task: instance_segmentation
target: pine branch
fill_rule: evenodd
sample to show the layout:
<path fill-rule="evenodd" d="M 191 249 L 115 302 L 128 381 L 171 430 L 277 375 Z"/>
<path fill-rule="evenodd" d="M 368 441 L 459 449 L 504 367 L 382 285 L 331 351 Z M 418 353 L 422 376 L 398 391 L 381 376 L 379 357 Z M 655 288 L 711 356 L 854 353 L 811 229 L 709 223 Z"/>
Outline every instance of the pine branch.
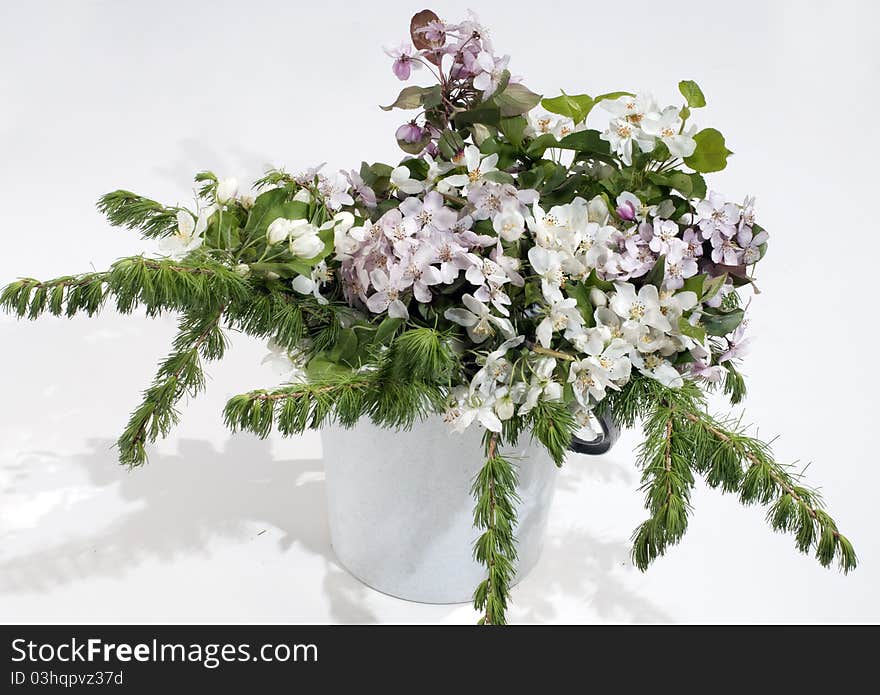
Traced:
<path fill-rule="evenodd" d="M 634 563 L 640 570 L 645 570 L 652 560 L 664 553 L 669 546 L 678 543 L 687 530 L 690 494 L 694 484 L 694 479 L 691 471 L 690 444 L 675 411 L 658 402 L 645 424 L 645 439 L 639 451 L 639 463 L 643 469 L 642 488 L 646 495 L 646 505 L 651 515 L 634 533 L 632 555 Z"/>
<path fill-rule="evenodd" d="M 227 343 L 220 326 L 226 306 L 221 306 L 212 316 L 186 315 L 182 318 L 172 351 L 163 361 L 151 386 L 145 391 L 142 403 L 132 414 L 128 423 L 117 443 L 121 463 L 132 467 L 142 465 L 147 459 L 145 446 L 166 435 L 180 418 L 175 404 L 185 395 L 193 397 L 203 390 L 205 381 L 201 360 L 218 360 L 223 356 Z"/>
<path fill-rule="evenodd" d="M 484 530 L 474 545 L 474 558 L 486 567 L 487 577 L 477 587 L 474 594 L 474 608 L 482 613 L 479 623 L 483 625 L 506 625 L 506 612 L 509 600 L 510 585 L 515 573 L 515 564 L 517 556 L 514 533 L 516 523 L 517 477 L 514 466 L 499 453 L 500 437 L 497 433 L 487 433 L 485 444 L 486 462 L 473 483 L 472 492 L 475 499 L 474 523 L 476 528 Z"/>
<path fill-rule="evenodd" d="M 420 381 L 406 381 L 389 378 L 387 369 L 380 366 L 374 369 L 343 373 L 306 383 L 290 384 L 277 389 L 253 391 L 231 398 L 224 410 L 224 420 L 231 431 L 246 430 L 264 438 L 272 431 L 273 425 L 284 436 L 303 433 L 306 429 L 319 429 L 334 420 L 344 426 L 351 427 L 363 417 L 369 417 L 374 424 L 391 429 L 410 429 L 414 423 L 442 410 L 446 400 L 446 388 L 437 384 Z"/>
<path fill-rule="evenodd" d="M 177 213 L 184 208 L 172 207 L 167 207 L 157 202 L 124 190 L 118 190 L 101 196 L 97 204 L 98 211 L 107 216 L 109 222 L 114 226 L 119 226 L 142 231 L 142 238 L 155 238 L 168 236 L 177 230 Z"/>
<path fill-rule="evenodd" d="M 850 541 L 840 532 L 831 516 L 823 510 L 821 498 L 817 492 L 800 484 L 787 468 L 775 461 L 767 444 L 747 436 L 737 427 L 729 428 L 704 413 L 685 412 L 685 417 L 712 437 L 718 444 L 717 448 L 731 451 L 745 468 L 739 488 L 740 501 L 744 504 L 771 504 L 767 518 L 774 530 L 794 533 L 798 550 L 805 553 L 815 550 L 815 556 L 822 566 L 828 567 L 836 558 L 841 570 L 846 574 L 857 567 L 857 557 Z"/>
<path fill-rule="evenodd" d="M 65 314 L 68 318 L 83 311 L 91 317 L 102 308 L 110 295 L 116 299 L 116 310 L 126 315 L 139 306 L 144 306 L 148 316 L 158 315 L 165 311 L 211 312 L 222 304 L 232 301 L 245 305 L 253 292 L 252 287 L 233 271 L 219 263 L 206 258 L 177 261 L 134 256 L 116 261 L 108 271 L 60 277 L 45 282 L 30 278 L 22 278 L 8 285 L 0 295 L 0 307 L 21 317 L 35 319 L 47 311 L 55 315 Z"/>

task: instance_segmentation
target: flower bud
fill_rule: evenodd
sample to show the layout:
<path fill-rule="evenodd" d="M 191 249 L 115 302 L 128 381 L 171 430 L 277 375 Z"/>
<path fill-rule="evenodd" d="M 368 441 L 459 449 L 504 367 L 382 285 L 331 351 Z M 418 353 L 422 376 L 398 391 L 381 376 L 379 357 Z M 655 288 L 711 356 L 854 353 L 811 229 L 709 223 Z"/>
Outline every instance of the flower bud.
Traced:
<path fill-rule="evenodd" d="M 250 268 L 248 264 L 241 263 L 235 266 L 234 271 L 239 277 L 246 277 L 250 272 Z"/>
<path fill-rule="evenodd" d="M 334 215 L 333 219 L 335 222 L 335 230 L 343 232 L 347 232 L 354 224 L 355 219 L 353 214 L 345 210 Z"/>
<path fill-rule="evenodd" d="M 217 202 L 223 204 L 228 202 L 236 196 L 238 189 L 238 181 L 234 178 L 226 178 L 219 181 L 216 191 L 216 198 Z"/>
<path fill-rule="evenodd" d="M 513 417 L 515 407 L 513 401 L 509 395 L 505 395 L 495 401 L 494 408 L 497 416 L 502 420 L 507 420 Z"/>
<path fill-rule="evenodd" d="M 292 239 L 290 246 L 290 250 L 293 255 L 304 258 L 313 258 L 324 250 L 324 243 L 317 234 L 305 234 Z"/>
<path fill-rule="evenodd" d="M 267 238 L 267 242 L 271 245 L 275 245 L 284 241 L 290 236 L 291 230 L 291 220 L 283 218 L 278 218 L 268 225 L 266 234 Z"/>
<path fill-rule="evenodd" d="M 590 301 L 594 308 L 603 307 L 607 305 L 607 298 L 604 292 L 595 287 L 590 289 L 589 297 Z"/>
<path fill-rule="evenodd" d="M 417 143 L 421 141 L 424 135 L 424 130 L 414 122 L 410 122 L 402 125 L 398 128 L 395 135 L 397 140 L 403 142 L 411 144 Z"/>
<path fill-rule="evenodd" d="M 251 209 L 255 203 L 255 196 L 248 194 L 244 194 L 239 197 L 239 201 L 242 206 L 247 210 Z"/>

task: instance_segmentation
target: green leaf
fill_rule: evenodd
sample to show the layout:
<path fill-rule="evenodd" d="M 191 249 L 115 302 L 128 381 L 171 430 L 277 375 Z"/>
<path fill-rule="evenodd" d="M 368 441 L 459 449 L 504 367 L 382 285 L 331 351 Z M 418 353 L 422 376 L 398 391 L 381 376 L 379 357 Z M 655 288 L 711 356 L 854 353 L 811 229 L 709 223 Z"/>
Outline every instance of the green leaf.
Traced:
<path fill-rule="evenodd" d="M 707 306 L 701 318 L 701 322 L 709 335 L 718 336 L 724 336 L 732 332 L 743 321 L 744 311 L 741 309 L 735 309 L 725 312 Z"/>
<path fill-rule="evenodd" d="M 630 96 L 634 98 L 635 94 L 627 91 L 616 91 L 598 95 L 595 99 L 595 103 L 598 104 L 604 100 L 612 100 L 617 99 L 623 96 Z"/>
<path fill-rule="evenodd" d="M 526 119 L 522 116 L 515 116 L 511 117 L 501 118 L 499 128 L 504 135 L 515 147 L 519 148 L 522 144 L 524 131 L 527 124 Z"/>
<path fill-rule="evenodd" d="M 280 218 L 291 219 L 304 219 L 308 218 L 308 204 L 300 201 L 289 201 L 274 205 L 265 212 L 260 221 L 259 226 L 255 230 L 263 231 L 275 220 Z"/>
<path fill-rule="evenodd" d="M 487 180 L 495 183 L 510 184 L 514 182 L 512 175 L 503 171 L 498 170 L 486 173 L 483 177 Z"/>
<path fill-rule="evenodd" d="M 352 366 L 356 366 L 356 360 L 358 352 L 358 340 L 356 332 L 351 328 L 347 328 L 339 331 L 333 349 L 329 355 L 332 360 L 339 363 L 344 363 Z"/>
<path fill-rule="evenodd" d="M 442 93 L 440 85 L 438 84 L 422 92 L 421 97 L 421 105 L 427 109 L 433 108 L 440 105 L 442 102 Z"/>
<path fill-rule="evenodd" d="M 684 280 L 684 283 L 681 289 L 681 292 L 685 292 L 690 291 L 696 294 L 698 301 L 702 299 L 704 291 L 704 282 L 708 276 L 705 274 L 701 274 L 690 277 Z"/>
<path fill-rule="evenodd" d="M 584 283 L 572 283 L 566 285 L 566 292 L 568 296 L 576 299 L 578 308 L 588 327 L 593 327 L 595 323 L 593 307 L 589 297 L 590 287 Z"/>
<path fill-rule="evenodd" d="M 419 108 L 422 104 L 422 100 L 426 94 L 436 89 L 439 85 L 429 87 L 413 86 L 403 88 L 394 102 L 386 106 L 380 106 L 381 110 L 388 111 L 397 108 L 406 110 Z"/>
<path fill-rule="evenodd" d="M 599 131 L 588 129 L 572 133 L 562 138 L 559 142 L 558 147 L 565 149 L 570 149 L 585 152 L 592 152 L 606 155 L 610 154 L 609 142 L 601 139 Z"/>
<path fill-rule="evenodd" d="M 320 353 L 309 361 L 305 368 L 306 375 L 309 381 L 320 381 L 335 377 L 347 375 L 351 375 L 351 369 L 327 358 L 326 353 Z"/>
<path fill-rule="evenodd" d="M 644 280 L 645 284 L 652 284 L 659 288 L 661 287 L 665 274 L 665 255 L 660 255 L 651 270 L 645 275 Z"/>
<path fill-rule="evenodd" d="M 706 105 L 704 94 L 696 82 L 689 80 L 679 81 L 679 91 L 685 98 L 689 107 L 694 108 L 700 108 Z"/>
<path fill-rule="evenodd" d="M 257 196 L 249 214 L 245 227 L 245 231 L 249 232 L 257 230 L 265 230 L 269 222 L 264 220 L 268 212 L 279 205 L 285 202 L 290 192 L 283 188 L 275 188 L 267 191 Z"/>
<path fill-rule="evenodd" d="M 696 172 L 694 172 L 687 175 L 691 178 L 692 186 L 692 191 L 691 195 L 693 198 L 704 199 L 707 194 L 707 185 L 705 180 L 701 174 Z"/>
<path fill-rule="evenodd" d="M 498 106 L 484 102 L 473 109 L 457 113 L 454 118 L 455 123 L 458 128 L 474 124 L 484 124 L 498 126 L 501 116 L 501 112 Z"/>
<path fill-rule="evenodd" d="M 727 279 L 727 275 L 723 273 L 723 275 L 712 278 L 711 279 L 707 277 L 703 288 L 703 293 L 700 300 L 705 301 L 710 299 L 716 295 Z"/>
<path fill-rule="evenodd" d="M 706 330 L 699 325 L 691 325 L 685 317 L 680 316 L 678 321 L 680 333 L 696 340 L 702 344 L 705 342 L 706 336 Z"/>
<path fill-rule="evenodd" d="M 647 173 L 647 178 L 652 182 L 658 185 L 665 186 L 678 191 L 685 197 L 689 198 L 693 197 L 693 182 L 689 175 L 682 172 L 672 171 L 663 173 L 651 172 Z"/>
<path fill-rule="evenodd" d="M 685 163 L 697 172 L 708 173 L 722 170 L 726 167 L 727 159 L 733 152 L 727 149 L 723 135 L 714 128 L 706 128 L 697 133 L 694 137 L 696 148 L 692 155 L 684 159 Z"/>
<path fill-rule="evenodd" d="M 464 149 L 464 140 L 458 132 L 453 130 L 447 129 L 442 132 L 438 141 L 438 146 L 443 156 L 450 160 Z"/>
<path fill-rule="evenodd" d="M 593 98 L 586 94 L 578 95 L 568 95 L 563 91 L 560 96 L 551 98 L 546 98 L 541 101 L 543 108 L 552 113 L 558 114 L 572 119 L 576 125 L 585 120 L 590 111 L 596 103 Z"/>
<path fill-rule="evenodd" d="M 600 279 L 597 274 L 595 269 L 593 269 L 587 279 L 582 281 L 582 284 L 588 287 L 596 287 L 604 292 L 608 292 L 614 290 L 614 284 L 609 281 Z"/>
<path fill-rule="evenodd" d="M 518 83 L 510 84 L 500 93 L 494 96 L 493 101 L 498 105 L 501 117 L 508 117 L 521 115 L 529 111 L 537 105 L 541 101 L 541 96 L 533 92 L 523 85 Z"/>
<path fill-rule="evenodd" d="M 374 337 L 374 342 L 381 345 L 388 344 L 392 339 L 404 322 L 402 318 L 387 317 L 379 324 Z"/>
<path fill-rule="evenodd" d="M 526 149 L 526 154 L 532 157 L 541 157 L 548 148 L 558 147 L 558 142 L 553 134 L 543 134 L 531 141 Z"/>

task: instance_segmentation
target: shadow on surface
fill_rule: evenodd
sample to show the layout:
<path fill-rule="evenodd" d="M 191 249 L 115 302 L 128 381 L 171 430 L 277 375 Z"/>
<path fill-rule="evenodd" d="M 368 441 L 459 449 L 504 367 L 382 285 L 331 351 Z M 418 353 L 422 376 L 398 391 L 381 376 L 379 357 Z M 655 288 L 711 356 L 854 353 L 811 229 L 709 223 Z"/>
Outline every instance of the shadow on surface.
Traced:
<path fill-rule="evenodd" d="M 42 591 L 86 577 L 120 577 L 150 557 L 168 561 L 179 555 L 207 554 L 207 545 L 213 538 L 256 539 L 255 528 L 274 527 L 280 530 L 279 549 L 282 553 L 295 543 L 326 561 L 324 585 L 333 619 L 340 622 L 370 622 L 376 619 L 365 607 L 364 596 L 369 590 L 339 567 L 330 548 L 321 460 L 273 460 L 269 442 L 237 435 L 220 452 L 202 440 L 180 440 L 177 455 L 153 453 L 147 466 L 130 472 L 117 464 L 111 441 L 90 441 L 88 454 L 61 459 L 48 452 L 33 452 L 5 469 L 9 483 L 0 493 L 4 505 L 11 504 L 13 495 L 24 493 L 31 498 L 46 493 L 55 501 L 38 522 L 66 530 L 64 538 L 39 536 L 32 552 L 0 560 L 0 592 L 10 594 Z M 101 528 L 96 532 L 72 532 L 70 526 L 81 526 L 92 517 L 90 528 Z M 89 493 L 78 499 L 70 490 L 86 489 Z M 33 533 L 35 529 L 22 529 L 19 533 Z M 94 517 L 96 504 L 101 515 Z"/>
<path fill-rule="evenodd" d="M 25 553 L 0 555 L 0 593 L 10 596 L 44 592 L 88 578 L 122 578 L 148 560 L 170 561 L 179 556 L 210 556 L 209 544 L 213 539 L 255 540 L 261 528 L 279 529 L 278 550 L 281 554 L 295 544 L 324 560 L 323 590 L 328 600 L 331 620 L 342 623 L 366 623 L 378 620 L 368 605 L 371 591 L 339 566 L 330 547 L 322 464 L 321 460 L 274 460 L 269 442 L 238 434 L 220 452 L 202 440 L 180 440 L 176 454 L 153 452 L 149 465 L 131 472 L 118 465 L 110 440 L 89 440 L 86 454 L 62 458 L 50 452 L 32 452 L 1 468 L 6 485 L 0 489 L 0 502 L 8 510 L 41 496 L 47 500 L 33 523 L 15 524 L 5 535 L 24 536 Z M 619 566 L 627 561 L 628 546 L 599 540 L 576 527 L 550 538 L 535 571 L 515 590 L 515 604 L 527 622 L 566 620 L 561 606 L 572 599 L 589 605 L 602 620 L 659 622 L 668 618 L 625 586 Z M 568 464 L 589 466 L 582 478 L 618 478 L 614 463 L 600 458 Z M 295 622 L 296 615 L 278 616 Z"/>

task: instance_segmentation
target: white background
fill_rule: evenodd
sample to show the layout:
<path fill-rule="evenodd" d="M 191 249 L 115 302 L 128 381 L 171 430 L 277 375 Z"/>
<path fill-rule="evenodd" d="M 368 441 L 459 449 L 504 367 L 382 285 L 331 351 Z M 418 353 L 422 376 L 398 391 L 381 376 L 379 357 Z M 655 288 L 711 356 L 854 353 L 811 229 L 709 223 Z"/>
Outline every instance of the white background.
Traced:
<path fill-rule="evenodd" d="M 877 6 L 872 2 L 631 2 L 624 3 L 484 2 L 474 7 L 492 30 L 497 50 L 513 54 L 512 69 L 543 93 L 647 89 L 671 103 L 678 79 L 697 79 L 710 102 L 698 122 L 720 128 L 736 154 L 711 183 L 734 199 L 757 194 L 760 221 L 771 233 L 770 253 L 758 271 L 761 294 L 753 303 L 754 348 L 745 365 L 749 380 L 748 416 L 767 438 L 782 433 L 775 447 L 781 460 L 801 460 L 860 553 L 861 569 L 845 578 L 796 553 L 791 538 L 769 532 L 762 512 L 699 485 L 690 530 L 682 543 L 642 575 L 628 562 L 629 533 L 645 516 L 634 461 L 634 431 L 606 458 L 572 457 L 562 473 L 546 551 L 536 572 L 514 591 L 513 621 L 877 621 L 880 617 L 877 505 L 878 370 L 876 262 L 878 85 Z M 188 405 L 177 432 L 155 449 L 149 466 L 130 473 L 116 465 L 111 447 L 173 333 L 173 321 L 116 316 L 108 310 L 99 320 L 44 318 L 33 325 L 0 315 L 0 617 L 9 621 L 474 622 L 469 606 L 424 606 L 391 599 L 360 585 L 336 564 L 329 549 L 318 434 L 292 440 L 229 437 L 219 420 L 223 403 L 233 393 L 274 383 L 272 371 L 259 365 L 265 347 L 238 335 L 226 361 L 213 367 L 207 393 Z M 400 87 L 380 46 L 405 38 L 413 3 L 226 2 L 153 2 L 5 3 L 0 31 L 0 284 L 22 275 L 46 277 L 104 267 L 117 258 L 146 248 L 132 232 L 110 228 L 93 207 L 98 195 L 121 186 L 170 203 L 190 200 L 191 175 L 203 167 L 251 181 L 270 163 L 294 170 L 325 161 L 336 167 L 399 157 L 392 136 L 402 116 L 378 110 Z M 468 4 L 455 2 L 438 8 L 446 20 L 461 17 Z"/>

